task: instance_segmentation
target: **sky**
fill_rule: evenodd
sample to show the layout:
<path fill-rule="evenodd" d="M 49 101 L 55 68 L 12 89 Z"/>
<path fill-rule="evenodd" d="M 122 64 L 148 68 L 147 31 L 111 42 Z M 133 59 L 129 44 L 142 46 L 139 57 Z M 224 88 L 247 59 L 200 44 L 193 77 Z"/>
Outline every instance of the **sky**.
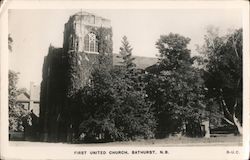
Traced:
<path fill-rule="evenodd" d="M 221 35 L 226 34 L 231 29 L 236 29 L 242 27 L 242 15 L 240 10 L 234 9 L 187 9 L 143 10 L 89 10 L 81 9 L 83 10 L 110 19 L 113 31 L 113 47 L 114 53 L 119 53 L 119 48 L 121 44 L 121 38 L 126 35 L 133 49 L 133 55 L 151 57 L 155 57 L 158 53 L 155 44 L 161 35 L 165 35 L 171 32 L 181 34 L 192 39 L 188 47 L 192 50 L 192 54 L 196 54 L 195 45 L 202 45 L 204 41 L 204 36 L 206 33 L 206 28 L 209 26 L 219 27 Z M 31 81 L 39 85 L 42 79 L 42 69 L 44 58 L 47 54 L 49 45 L 51 44 L 56 47 L 62 47 L 63 41 L 63 37 L 64 25 L 68 20 L 70 16 L 82 10 L 9 10 L 9 20 L 8 25 L 9 33 L 13 40 L 13 49 L 9 56 L 9 68 L 19 73 L 19 78 L 18 87 L 20 88 L 24 87 L 28 89 Z"/>

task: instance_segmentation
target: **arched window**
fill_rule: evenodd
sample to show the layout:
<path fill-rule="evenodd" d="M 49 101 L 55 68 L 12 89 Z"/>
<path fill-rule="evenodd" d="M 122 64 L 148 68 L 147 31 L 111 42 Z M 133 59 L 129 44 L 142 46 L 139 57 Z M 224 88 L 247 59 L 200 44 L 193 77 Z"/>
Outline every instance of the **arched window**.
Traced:
<path fill-rule="evenodd" d="M 85 34 L 84 41 L 84 51 L 89 52 L 98 52 L 98 45 L 97 41 L 96 36 L 94 33 L 90 33 L 86 35 Z"/>

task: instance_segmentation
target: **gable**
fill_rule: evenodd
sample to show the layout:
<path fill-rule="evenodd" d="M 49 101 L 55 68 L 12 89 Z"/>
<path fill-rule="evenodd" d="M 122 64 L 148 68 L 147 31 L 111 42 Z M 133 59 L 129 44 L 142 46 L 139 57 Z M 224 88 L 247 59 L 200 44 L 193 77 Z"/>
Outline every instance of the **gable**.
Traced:
<path fill-rule="evenodd" d="M 17 96 L 17 101 L 20 102 L 24 102 L 29 101 L 29 97 L 30 98 L 28 94 L 26 93 L 22 93 Z"/>

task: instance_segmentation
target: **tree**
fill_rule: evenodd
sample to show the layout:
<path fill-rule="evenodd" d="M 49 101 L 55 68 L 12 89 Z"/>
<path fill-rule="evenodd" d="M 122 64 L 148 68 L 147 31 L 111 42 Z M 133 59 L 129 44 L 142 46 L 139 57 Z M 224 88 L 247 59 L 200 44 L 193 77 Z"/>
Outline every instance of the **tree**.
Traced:
<path fill-rule="evenodd" d="M 132 57 L 132 52 L 133 48 L 130 45 L 128 41 L 126 36 L 123 36 L 122 41 L 122 46 L 120 48 L 120 53 L 119 51 L 120 55 L 119 54 L 120 58 L 122 58 L 123 61 L 120 63 L 125 67 L 126 71 L 129 71 L 130 72 L 134 70 L 136 66 L 134 62 L 133 64 L 133 60 L 136 59 Z"/>
<path fill-rule="evenodd" d="M 18 103 L 17 102 L 17 94 L 18 96 L 21 92 L 17 89 L 16 85 L 18 80 L 18 73 L 17 73 L 13 71 L 9 70 L 9 76 L 8 74 L 9 80 L 9 87 L 8 91 L 9 91 L 8 97 L 9 105 L 8 103 L 9 109 L 9 130 L 14 131 L 23 131 L 23 123 L 22 121 L 24 117 L 25 117 L 27 112 L 24 108 L 24 106 Z"/>
<path fill-rule="evenodd" d="M 147 138 L 154 137 L 154 129 L 156 124 L 154 115 L 152 111 L 152 103 L 147 99 L 147 95 L 145 89 L 145 84 L 142 80 L 144 76 L 144 73 L 137 69 L 136 70 L 136 65 L 132 56 L 132 49 L 126 36 L 122 37 L 122 45 L 120 48 L 120 56 L 123 61 L 121 62 L 122 66 L 114 75 L 115 79 L 114 78 L 115 85 L 114 85 L 116 93 L 120 103 L 119 105 L 118 112 L 122 113 L 118 119 L 120 124 L 123 124 L 127 130 L 129 139 L 135 136 L 143 136 Z"/>
<path fill-rule="evenodd" d="M 92 140 L 96 140 L 94 138 L 99 136 L 100 134 L 104 134 L 104 138 L 106 142 L 107 141 L 111 139 L 111 137 L 115 131 L 115 127 L 112 115 L 114 115 L 112 111 L 114 106 L 114 102 L 112 88 L 112 78 L 109 72 L 110 71 L 108 71 L 104 69 L 96 68 L 92 74 L 91 83 L 83 89 L 81 93 L 80 98 L 82 102 L 82 112 L 81 112 L 83 119 L 81 124 L 80 125 L 80 131 L 85 133 L 88 139 Z"/>
<path fill-rule="evenodd" d="M 150 98 L 154 103 L 154 105 L 158 120 L 158 131 L 162 136 L 166 136 L 166 134 L 185 132 L 185 128 L 190 128 L 189 134 L 193 136 L 200 134 L 199 127 L 191 127 L 197 125 L 198 126 L 206 115 L 205 107 L 206 106 L 202 105 L 204 98 L 204 89 L 202 76 L 202 72 L 198 69 L 192 66 L 193 60 L 190 55 L 190 50 L 187 49 L 187 46 L 190 41 L 190 39 L 177 34 L 170 33 L 169 35 L 162 35 L 156 43 L 158 49 L 160 54 L 158 63 L 152 67 L 148 78 L 149 80 L 147 87 L 147 92 Z"/>
<path fill-rule="evenodd" d="M 126 40 L 126 45 L 123 46 L 121 50 L 122 56 L 125 57 L 122 62 L 123 66 L 119 68 L 113 68 L 112 70 L 108 70 L 104 67 L 96 68 L 92 75 L 92 80 L 89 86 L 86 86 L 83 91 L 81 97 L 83 103 L 84 113 L 82 111 L 83 117 L 87 117 L 82 122 L 80 126 L 81 130 L 86 132 L 87 137 L 100 137 L 106 141 L 122 140 L 120 141 L 137 139 L 138 137 L 149 138 L 154 136 L 155 119 L 151 111 L 151 103 L 147 101 L 145 91 L 138 90 L 135 79 L 139 77 L 134 67 L 126 61 L 131 59 L 131 53 L 132 49 L 131 50 L 126 47 L 130 46 Z M 126 57 L 129 53 L 130 56 Z M 134 63 L 131 60 L 130 63 Z"/>
<path fill-rule="evenodd" d="M 242 75 L 242 29 L 238 29 L 229 34 L 225 36 L 219 36 L 219 30 L 213 27 L 209 27 L 207 33 L 205 36 L 205 43 L 202 47 L 200 51 L 206 57 L 207 61 L 205 65 L 206 73 L 206 86 L 209 92 L 207 96 L 215 101 L 219 104 L 219 109 L 222 113 L 224 121 L 231 125 L 236 127 L 238 134 L 242 135 L 242 80 L 243 82 Z"/>
<path fill-rule="evenodd" d="M 133 86 L 122 77 L 119 71 L 112 70 L 110 71 L 104 70 L 100 70 L 96 69 L 92 76 L 92 80 L 91 85 L 85 87 L 82 93 L 81 97 L 83 104 L 83 111 L 82 113 L 83 117 L 86 117 L 82 122 L 80 126 L 81 130 L 85 132 L 88 137 L 98 137 L 98 135 L 103 135 L 102 138 L 106 141 L 123 140 L 121 141 L 134 139 L 138 137 L 142 137 L 147 138 L 153 137 L 153 128 L 155 125 L 153 114 L 150 111 L 150 103 L 145 100 L 142 93 L 133 89 Z"/>
<path fill-rule="evenodd" d="M 137 90 L 143 92 L 144 92 L 145 84 L 142 80 L 144 79 L 145 75 L 141 70 L 137 69 L 136 70 L 136 65 L 134 62 L 135 57 L 132 57 L 132 51 L 133 49 L 129 43 L 129 42 L 126 36 L 123 36 L 122 41 L 121 40 L 122 45 L 120 48 L 119 57 L 123 60 L 119 63 L 121 63 L 121 67 L 119 69 L 120 75 L 127 83 L 131 83 L 129 85 L 133 86 L 135 90 Z"/>
<path fill-rule="evenodd" d="M 18 75 L 20 73 L 10 70 L 9 69 L 8 76 L 9 85 L 8 88 L 8 100 L 9 118 L 9 130 L 12 131 L 22 131 L 24 130 L 23 123 L 23 118 L 26 116 L 27 112 L 24 108 L 24 106 L 19 103 L 17 103 L 17 96 L 23 92 L 25 90 L 23 89 L 17 89 Z M 13 40 L 9 33 L 8 38 L 8 45 L 9 51 L 12 51 L 12 48 Z"/>

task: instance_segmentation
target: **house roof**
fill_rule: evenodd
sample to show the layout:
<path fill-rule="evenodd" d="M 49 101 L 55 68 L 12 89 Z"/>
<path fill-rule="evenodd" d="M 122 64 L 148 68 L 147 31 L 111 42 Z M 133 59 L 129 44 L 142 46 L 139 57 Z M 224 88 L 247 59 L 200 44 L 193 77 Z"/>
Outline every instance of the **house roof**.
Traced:
<path fill-rule="evenodd" d="M 17 96 L 17 101 L 20 102 L 29 102 L 30 97 L 28 93 L 26 92 L 24 92 L 20 94 Z"/>
<path fill-rule="evenodd" d="M 40 101 L 40 85 L 35 85 L 32 83 L 31 82 L 30 91 L 29 93 L 26 91 L 23 92 L 18 95 L 17 96 L 17 101 L 20 102 L 27 102 L 31 101 L 38 102 Z"/>

